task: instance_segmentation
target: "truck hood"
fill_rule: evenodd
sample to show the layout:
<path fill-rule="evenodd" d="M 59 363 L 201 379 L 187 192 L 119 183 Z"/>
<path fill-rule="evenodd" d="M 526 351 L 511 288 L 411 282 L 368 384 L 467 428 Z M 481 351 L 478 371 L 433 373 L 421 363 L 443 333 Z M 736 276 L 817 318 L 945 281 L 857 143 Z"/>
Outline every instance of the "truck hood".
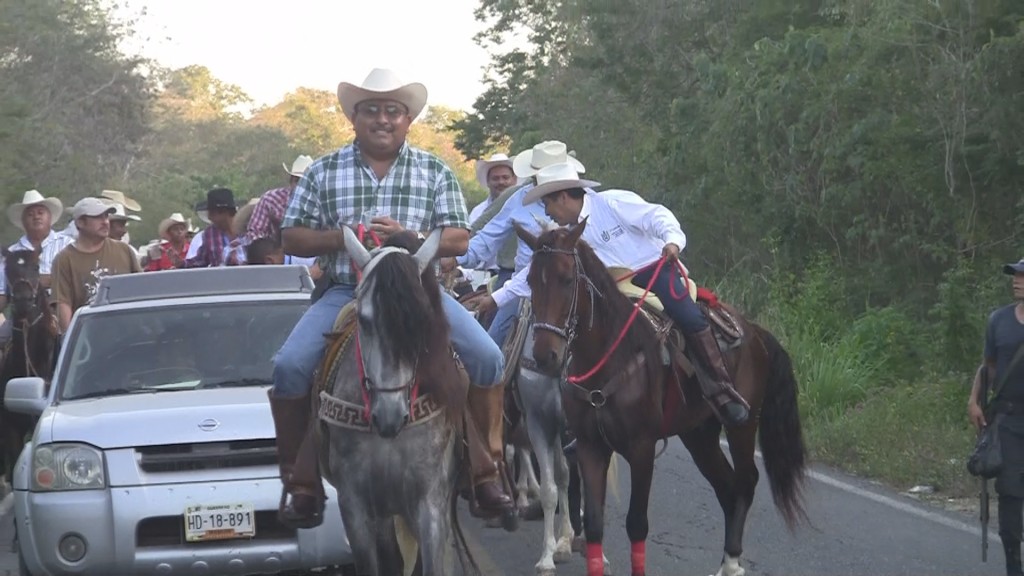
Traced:
<path fill-rule="evenodd" d="M 162 392 L 65 401 L 50 407 L 42 417 L 50 422 L 41 422 L 42 430 L 49 429 L 52 442 L 82 442 L 104 449 L 170 444 L 195 443 L 274 438 L 274 427 L 265 386 Z"/>

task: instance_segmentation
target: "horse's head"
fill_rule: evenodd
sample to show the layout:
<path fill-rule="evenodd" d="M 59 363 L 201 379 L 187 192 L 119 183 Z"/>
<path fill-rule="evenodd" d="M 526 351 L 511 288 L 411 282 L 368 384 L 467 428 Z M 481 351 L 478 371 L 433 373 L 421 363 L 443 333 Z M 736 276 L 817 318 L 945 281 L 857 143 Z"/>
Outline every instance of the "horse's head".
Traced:
<path fill-rule="evenodd" d="M 582 269 L 578 244 L 587 222 L 586 217 L 580 224 L 572 228 L 556 228 L 545 230 L 537 238 L 516 223 L 516 233 L 534 252 L 528 282 L 532 292 L 532 308 L 535 319 L 533 355 L 539 369 L 552 375 L 560 375 L 566 364 L 570 345 L 575 338 L 579 317 L 592 318 L 592 285 Z"/>
<path fill-rule="evenodd" d="M 39 251 L 33 250 L 19 250 L 9 251 L 3 248 L 2 252 L 4 259 L 4 272 L 9 286 L 14 318 L 24 318 L 29 316 L 37 306 L 37 301 L 40 279 L 40 268 Z"/>
<path fill-rule="evenodd" d="M 441 229 L 436 229 L 416 251 L 416 237 L 398 236 L 389 240 L 388 244 L 371 252 L 366 250 L 351 229 L 345 227 L 345 248 L 363 274 L 356 291 L 356 306 L 358 321 L 359 354 L 363 373 L 363 385 L 369 398 L 370 420 L 373 427 L 381 437 L 390 438 L 396 436 L 410 420 L 410 400 L 413 389 L 418 385 L 421 358 L 431 344 L 433 331 L 430 324 L 437 321 L 440 300 L 439 289 L 435 280 L 432 287 L 437 294 L 433 299 L 422 279 L 439 248 Z"/>

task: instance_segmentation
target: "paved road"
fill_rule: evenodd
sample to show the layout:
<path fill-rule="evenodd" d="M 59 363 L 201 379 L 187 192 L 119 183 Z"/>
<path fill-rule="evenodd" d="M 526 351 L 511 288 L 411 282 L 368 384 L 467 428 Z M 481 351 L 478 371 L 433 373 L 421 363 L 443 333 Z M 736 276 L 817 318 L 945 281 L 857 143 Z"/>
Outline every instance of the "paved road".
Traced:
<path fill-rule="evenodd" d="M 748 526 L 744 562 L 749 576 L 788 575 L 1002 575 L 1002 553 L 993 520 L 989 563 L 981 563 L 975 518 L 936 509 L 879 486 L 817 467 L 807 489 L 808 512 L 814 525 L 801 528 L 795 535 L 789 534 L 774 507 L 765 484 L 760 485 Z M 712 493 L 691 462 L 684 448 L 676 441 L 658 461 L 651 506 L 651 534 L 648 544 L 648 566 L 651 576 L 704 575 L 716 573 L 721 556 L 722 526 L 719 509 Z M 483 527 L 482 523 L 463 514 L 463 526 L 487 576 L 533 576 L 542 529 L 539 522 L 524 523 L 515 535 Z M 605 550 L 616 574 L 628 574 L 628 542 L 624 527 L 628 489 L 628 466 L 620 466 L 620 493 L 623 503 L 610 502 Z M 17 573 L 16 556 L 8 552 L 13 530 L 9 514 L 0 518 L 0 576 Z M 579 556 L 559 567 L 559 574 L 584 575 L 584 561 Z"/>

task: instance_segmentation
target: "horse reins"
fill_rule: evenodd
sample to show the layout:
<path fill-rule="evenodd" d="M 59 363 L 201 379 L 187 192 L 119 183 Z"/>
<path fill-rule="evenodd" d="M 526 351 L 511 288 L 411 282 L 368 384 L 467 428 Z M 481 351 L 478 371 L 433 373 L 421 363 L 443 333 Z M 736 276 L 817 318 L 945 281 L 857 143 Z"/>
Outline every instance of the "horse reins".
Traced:
<path fill-rule="evenodd" d="M 27 302 L 31 305 L 30 310 L 34 309 L 37 313 L 34 319 L 30 321 L 27 317 L 21 319 L 20 323 L 16 324 L 12 321 L 12 330 L 22 332 L 23 349 L 28 375 L 37 377 L 42 376 L 33 364 L 29 348 L 29 330 L 37 324 L 44 318 L 45 314 L 44 310 L 39 309 L 38 302 L 38 284 L 34 284 L 23 277 L 14 281 L 12 287 L 22 284 L 28 285 L 32 292 L 32 297 L 28 299 L 20 298 L 13 298 L 11 302 Z"/>

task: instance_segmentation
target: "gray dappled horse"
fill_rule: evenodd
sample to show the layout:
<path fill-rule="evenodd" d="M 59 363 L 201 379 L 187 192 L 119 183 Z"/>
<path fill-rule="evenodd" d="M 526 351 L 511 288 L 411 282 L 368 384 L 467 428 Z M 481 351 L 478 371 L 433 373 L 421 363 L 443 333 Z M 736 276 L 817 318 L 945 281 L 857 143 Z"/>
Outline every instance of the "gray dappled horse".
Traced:
<path fill-rule="evenodd" d="M 416 538 L 423 576 L 449 574 L 450 547 L 454 544 L 463 567 L 477 570 L 458 527 L 456 512 L 456 483 L 459 471 L 462 422 L 468 378 L 450 349 L 448 324 L 442 310 L 439 287 L 430 264 L 439 248 L 441 231 L 436 229 L 416 252 L 414 235 L 392 238 L 387 245 L 369 253 L 346 226 L 345 248 L 363 275 L 356 291 L 355 310 L 357 325 L 351 343 L 327 369 L 326 394 L 320 394 L 321 463 L 327 479 L 337 490 L 341 512 L 359 574 L 392 576 L 405 573 L 395 525 L 403 523 Z"/>

